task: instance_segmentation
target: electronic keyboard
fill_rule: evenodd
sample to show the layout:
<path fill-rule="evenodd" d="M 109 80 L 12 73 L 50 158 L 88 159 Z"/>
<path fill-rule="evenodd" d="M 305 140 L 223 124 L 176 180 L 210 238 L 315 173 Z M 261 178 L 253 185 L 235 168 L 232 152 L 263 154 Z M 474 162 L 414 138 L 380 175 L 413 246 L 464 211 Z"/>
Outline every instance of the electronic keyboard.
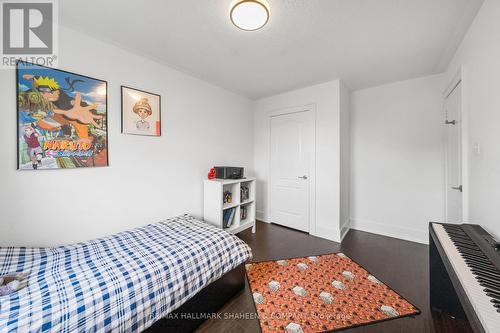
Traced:
<path fill-rule="evenodd" d="M 454 317 L 460 318 L 468 321 L 472 329 L 477 332 L 500 333 L 500 244 L 480 226 L 468 224 L 450 224 L 430 223 L 429 227 L 430 255 L 430 304 L 432 310 L 446 313 Z"/>

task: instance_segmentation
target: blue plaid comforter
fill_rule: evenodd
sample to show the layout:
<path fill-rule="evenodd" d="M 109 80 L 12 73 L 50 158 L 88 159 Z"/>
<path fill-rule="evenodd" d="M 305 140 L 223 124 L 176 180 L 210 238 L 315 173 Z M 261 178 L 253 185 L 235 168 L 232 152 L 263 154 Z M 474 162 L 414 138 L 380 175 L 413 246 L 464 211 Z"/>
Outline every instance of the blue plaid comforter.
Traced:
<path fill-rule="evenodd" d="M 51 248 L 0 248 L 0 275 L 18 272 L 27 272 L 28 286 L 16 293 L 0 298 L 0 332 L 140 332 L 181 305 L 206 286 L 251 257 L 251 250 L 245 243 L 229 233 L 208 225 L 189 216 L 182 216 L 107 237 L 70 246 Z"/>

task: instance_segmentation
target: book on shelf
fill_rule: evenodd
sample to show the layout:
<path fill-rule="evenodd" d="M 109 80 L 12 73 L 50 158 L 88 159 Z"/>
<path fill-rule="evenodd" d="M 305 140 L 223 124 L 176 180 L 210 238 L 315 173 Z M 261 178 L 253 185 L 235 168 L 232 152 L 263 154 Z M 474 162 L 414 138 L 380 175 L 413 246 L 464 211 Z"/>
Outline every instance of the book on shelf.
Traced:
<path fill-rule="evenodd" d="M 240 209 L 240 219 L 241 221 L 246 220 L 247 216 L 247 208 L 246 206 L 242 206 Z"/>
<path fill-rule="evenodd" d="M 229 227 L 233 224 L 234 218 L 236 212 L 236 208 L 232 208 L 227 227 Z"/>
<path fill-rule="evenodd" d="M 236 208 L 232 208 L 225 210 L 223 214 L 223 228 L 227 228 L 230 227 L 234 219 Z"/>
<path fill-rule="evenodd" d="M 229 219 L 231 209 L 228 209 L 223 212 L 223 228 L 227 228 L 227 226 Z"/>

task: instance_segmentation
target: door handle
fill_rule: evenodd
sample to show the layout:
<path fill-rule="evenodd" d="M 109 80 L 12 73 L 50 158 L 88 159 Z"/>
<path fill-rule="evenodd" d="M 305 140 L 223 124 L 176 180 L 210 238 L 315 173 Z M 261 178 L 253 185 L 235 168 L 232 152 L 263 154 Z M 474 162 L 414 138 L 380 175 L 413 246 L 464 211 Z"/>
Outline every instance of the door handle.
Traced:
<path fill-rule="evenodd" d="M 457 187 L 451 187 L 451 189 L 456 190 L 462 192 L 463 192 L 463 186 L 461 185 Z"/>
<path fill-rule="evenodd" d="M 308 178 L 305 174 L 304 176 L 300 176 L 297 178 L 307 180 Z"/>

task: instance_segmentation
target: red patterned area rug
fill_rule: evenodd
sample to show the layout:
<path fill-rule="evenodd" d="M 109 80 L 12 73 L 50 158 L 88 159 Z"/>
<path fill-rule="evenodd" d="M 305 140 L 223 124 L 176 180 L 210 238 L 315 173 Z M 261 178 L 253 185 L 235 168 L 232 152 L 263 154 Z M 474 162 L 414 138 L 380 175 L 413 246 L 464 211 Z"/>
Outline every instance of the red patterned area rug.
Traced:
<path fill-rule="evenodd" d="M 418 314 L 421 313 L 418 309 L 342 253 L 246 264 L 247 276 L 257 311 L 262 332 L 280 332 L 295 333 L 335 331 Z"/>

